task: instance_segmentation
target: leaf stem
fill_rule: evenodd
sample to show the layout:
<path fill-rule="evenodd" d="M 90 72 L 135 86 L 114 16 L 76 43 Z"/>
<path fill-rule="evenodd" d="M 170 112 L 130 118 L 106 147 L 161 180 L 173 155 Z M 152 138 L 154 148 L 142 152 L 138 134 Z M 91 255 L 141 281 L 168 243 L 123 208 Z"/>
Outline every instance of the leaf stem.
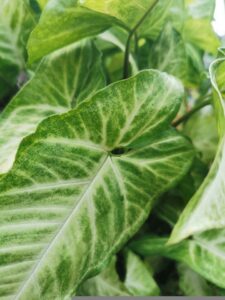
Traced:
<path fill-rule="evenodd" d="M 175 127 L 179 126 L 181 123 L 185 122 L 195 113 L 204 107 L 212 104 L 211 101 L 211 99 L 208 99 L 204 101 L 197 105 L 188 112 L 186 113 L 178 119 L 175 121 L 174 121 L 172 125 Z"/>
<path fill-rule="evenodd" d="M 130 49 L 131 41 L 137 30 L 139 28 L 146 18 L 150 13 L 156 5 L 157 4 L 159 0 L 155 0 L 153 4 L 151 6 L 146 12 L 143 16 L 129 33 L 126 45 L 124 61 L 124 74 L 123 78 L 125 79 L 129 77 L 129 59 Z"/>

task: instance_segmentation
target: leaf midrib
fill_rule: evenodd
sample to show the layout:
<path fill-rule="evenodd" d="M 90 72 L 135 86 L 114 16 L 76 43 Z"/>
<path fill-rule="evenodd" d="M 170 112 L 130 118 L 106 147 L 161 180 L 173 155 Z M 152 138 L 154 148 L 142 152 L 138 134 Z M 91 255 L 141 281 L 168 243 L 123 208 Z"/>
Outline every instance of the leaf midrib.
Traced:
<path fill-rule="evenodd" d="M 58 232 L 57 231 L 54 237 L 53 237 L 51 242 L 49 243 L 47 247 L 43 252 L 39 260 L 29 275 L 29 277 L 25 280 L 16 296 L 15 300 L 19 300 L 19 298 L 22 294 L 24 290 L 29 283 L 29 282 L 32 278 L 32 277 L 39 268 L 42 262 L 45 258 L 48 253 L 53 246 L 64 229 L 67 225 L 74 213 L 79 207 L 82 203 L 82 201 L 85 197 L 86 193 L 88 193 L 90 188 L 91 188 L 96 179 L 99 175 L 106 164 L 109 157 L 106 153 L 105 157 L 102 163 L 94 176 L 85 190 L 78 201 L 75 206 L 71 211 L 67 218 L 66 218 Z"/>

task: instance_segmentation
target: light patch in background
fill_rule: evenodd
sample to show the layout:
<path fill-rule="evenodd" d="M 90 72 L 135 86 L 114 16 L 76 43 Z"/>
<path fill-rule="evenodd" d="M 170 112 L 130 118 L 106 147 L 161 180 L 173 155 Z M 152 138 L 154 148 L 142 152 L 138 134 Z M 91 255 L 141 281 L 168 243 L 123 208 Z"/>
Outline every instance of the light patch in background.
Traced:
<path fill-rule="evenodd" d="M 212 22 L 213 26 L 214 29 L 217 34 L 222 37 L 223 36 L 225 36 L 225 0 L 216 0 L 216 7 L 214 17 L 214 21 Z"/>

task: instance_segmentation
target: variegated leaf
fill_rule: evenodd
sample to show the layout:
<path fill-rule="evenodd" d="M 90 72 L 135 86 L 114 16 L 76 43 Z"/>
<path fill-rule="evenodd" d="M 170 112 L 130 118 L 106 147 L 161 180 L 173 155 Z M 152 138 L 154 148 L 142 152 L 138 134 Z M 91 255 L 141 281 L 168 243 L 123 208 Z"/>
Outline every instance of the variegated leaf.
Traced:
<path fill-rule="evenodd" d="M 19 145 L 23 137 L 35 131 L 38 124 L 45 118 L 53 114 L 62 113 L 68 110 L 87 97 L 105 85 L 104 75 L 101 66 L 101 59 L 100 54 L 94 45 L 90 41 L 85 41 L 81 43 L 75 44 L 45 58 L 41 63 L 33 77 L 12 100 L 6 108 L 0 115 L 0 174 L 8 171 L 12 165 Z"/>
<path fill-rule="evenodd" d="M 45 8 L 39 23 L 32 33 L 28 47 L 31 61 L 34 61 L 55 50 L 63 47 L 80 39 L 98 34 L 106 30 L 113 25 L 118 25 L 129 30 L 133 28 L 146 13 L 148 9 L 156 4 L 156 0 L 131 0 L 133 1 L 119 0 L 108 1 L 102 0 L 73 0 L 69 1 L 57 0 L 50 0 Z M 151 14 L 147 17 L 140 30 L 140 35 L 145 37 L 156 38 L 162 28 L 172 2 L 172 0 L 160 0 L 154 8 Z M 48 42 L 51 38 L 51 43 Z"/>
<path fill-rule="evenodd" d="M 15 0 L 11 1 L 5 0 L 0 0 L 0 98 L 6 95 L 12 88 L 16 83 L 19 72 L 25 68 L 26 54 L 26 43 L 28 36 L 35 24 L 36 24 L 27 0 Z"/>
<path fill-rule="evenodd" d="M 214 89 L 214 105 L 217 116 L 220 138 L 217 153 L 208 175 L 199 189 L 190 201 L 180 217 L 172 233 L 170 240 L 171 244 L 177 242 L 187 237 L 196 233 L 212 229 L 225 227 L 225 221 L 224 214 L 225 210 L 224 177 L 223 175 L 225 166 L 224 155 L 225 147 L 224 143 L 225 137 L 225 109 L 224 105 L 225 69 L 225 62 L 224 58 L 220 58 L 213 63 L 210 70 L 212 84 Z"/>
<path fill-rule="evenodd" d="M 126 262 L 125 271 L 126 273 L 124 282 L 119 278 L 116 267 L 116 257 L 114 257 L 108 266 L 104 269 L 102 273 L 86 281 L 79 289 L 79 295 L 88 296 L 154 296 L 159 295 L 159 289 L 157 285 L 152 276 L 151 272 L 141 259 L 136 255 L 129 250 L 126 255 Z"/>
<path fill-rule="evenodd" d="M 105 296 L 109 297 L 114 296 L 130 296 L 129 292 L 124 285 L 124 284 L 120 279 L 116 269 L 116 256 L 113 256 L 113 257 L 108 266 L 98 275 L 85 281 L 78 290 L 78 295 L 81 296 Z"/>
<path fill-rule="evenodd" d="M 69 297 L 84 280 L 100 272 L 114 253 L 136 232 L 146 219 L 156 198 L 172 186 L 187 172 L 193 157 L 193 150 L 188 141 L 177 133 L 169 124 L 178 111 L 183 92 L 181 85 L 173 78 L 164 73 L 149 70 L 139 73 L 136 77 L 113 84 L 82 103 L 74 110 L 59 116 L 53 116 L 43 121 L 34 134 L 24 139 L 18 151 L 16 160 L 10 172 L 0 178 L 0 238 L 1 242 L 0 255 L 0 275 L 1 297 L 24 300 L 53 299 Z"/>
<path fill-rule="evenodd" d="M 186 240 L 178 244 L 170 246 L 167 244 L 168 238 L 155 238 L 146 236 L 132 243 L 131 248 L 140 255 L 149 256 L 161 255 L 178 261 L 186 264 L 193 270 L 209 281 L 222 288 L 225 288 L 225 238 L 224 240 L 225 233 L 225 229 L 216 229 L 194 236 L 194 238 L 190 240 Z"/>

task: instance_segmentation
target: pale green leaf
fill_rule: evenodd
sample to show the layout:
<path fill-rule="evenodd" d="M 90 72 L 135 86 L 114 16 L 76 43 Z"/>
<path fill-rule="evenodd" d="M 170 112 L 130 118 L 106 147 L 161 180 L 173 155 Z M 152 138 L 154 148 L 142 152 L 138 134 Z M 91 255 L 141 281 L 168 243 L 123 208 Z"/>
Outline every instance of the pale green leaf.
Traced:
<path fill-rule="evenodd" d="M 123 51 L 120 54 L 123 58 L 124 61 L 124 53 L 126 48 L 126 42 L 128 37 L 128 33 L 120 28 L 119 27 L 117 28 L 113 28 L 99 35 L 99 38 L 105 41 L 113 44 Z M 135 60 L 135 55 L 134 57 L 133 53 L 130 53 L 129 58 L 132 70 L 132 75 L 133 75 L 137 74 L 138 70 L 138 68 L 137 64 Z M 112 60 L 112 64 L 116 64 L 118 63 L 117 60 L 113 59 Z M 120 66 L 121 70 L 123 67 L 123 62 L 124 64 L 123 60 L 121 63 L 120 61 Z M 120 76 L 121 79 L 122 74 L 122 70 Z"/>
<path fill-rule="evenodd" d="M 79 289 L 78 294 L 82 296 L 147 296 L 153 296 L 159 295 L 159 289 L 157 285 L 152 276 L 151 272 L 141 259 L 136 255 L 129 250 L 126 254 L 126 265 L 125 269 L 126 273 L 124 283 L 119 277 L 116 268 L 116 257 L 114 257 L 108 266 L 98 275 L 90 279 L 83 283 Z"/>
<path fill-rule="evenodd" d="M 84 1 L 72 0 L 68 1 L 56 0 L 50 0 L 44 10 L 38 25 L 32 33 L 28 45 L 30 60 L 34 61 L 55 50 L 86 37 L 96 35 L 106 30 L 113 25 L 118 25 L 129 30 L 140 20 L 150 7 L 154 4 L 155 0 L 141 0 L 141 2 L 136 0 L 128 1 L 123 0 L 103 1 L 90 0 Z M 141 36 L 156 38 L 162 28 L 170 7 L 172 0 L 160 0 L 146 19 L 140 29 Z"/>
<path fill-rule="evenodd" d="M 201 49 L 212 54 L 215 54 L 220 46 L 220 42 L 218 38 L 213 30 L 213 28 L 209 20 L 207 19 L 194 19 L 190 18 L 185 22 L 184 29 L 184 37 L 186 41 L 191 43 L 195 45 Z"/>
<path fill-rule="evenodd" d="M 37 0 L 42 10 L 43 9 L 44 9 L 45 6 L 49 0 Z"/>
<path fill-rule="evenodd" d="M 202 296 L 200 297 L 206 296 L 210 296 L 215 295 L 215 291 L 213 290 L 205 279 L 184 264 L 182 263 L 178 265 L 179 281 L 179 286 L 181 290 L 185 296 Z"/>
<path fill-rule="evenodd" d="M 195 147 L 198 151 L 201 157 L 202 161 L 209 165 L 213 162 L 217 150 L 218 142 L 218 134 L 216 121 L 214 113 L 212 107 L 206 107 L 206 108 L 197 113 L 185 124 L 184 129 L 185 134 L 190 137 Z"/>
<path fill-rule="evenodd" d="M 224 143 L 225 135 L 225 109 L 224 105 L 225 69 L 225 60 L 222 57 L 213 63 L 210 69 L 211 79 L 215 94 L 214 105 L 218 123 L 219 131 L 219 144 L 216 156 L 208 175 L 199 189 L 190 201 L 181 215 L 172 233 L 170 240 L 171 244 L 177 242 L 193 234 L 215 228 L 224 228 L 225 224 L 224 213 L 225 209 L 224 190 L 224 170 L 225 166 L 224 155 L 225 147 Z"/>
<path fill-rule="evenodd" d="M 84 38 L 96 35 L 106 30 L 116 21 L 108 16 L 98 13 L 77 5 L 78 0 L 49 0 L 42 14 L 39 23 L 33 31 L 28 42 L 28 50 L 31 62 L 39 59 L 53 51 L 64 47 Z"/>
<path fill-rule="evenodd" d="M 212 20 L 214 14 L 215 6 L 215 0 L 185 0 L 186 8 L 187 6 L 189 16 L 193 17 L 194 19 L 205 18 L 210 18 L 208 19 Z"/>
<path fill-rule="evenodd" d="M 186 81 L 188 76 L 188 62 L 186 52 L 185 44 L 181 35 L 181 34 L 176 31 L 173 27 L 171 23 L 168 23 L 165 27 L 160 36 L 158 40 L 153 43 L 153 45 L 150 41 L 149 50 L 149 66 L 166 72 L 175 76 L 179 78 L 184 81 Z"/>
<path fill-rule="evenodd" d="M 35 131 L 38 124 L 45 118 L 53 114 L 62 113 L 75 106 L 75 104 L 88 97 L 97 90 L 105 86 L 103 73 L 101 67 L 101 61 L 100 54 L 94 45 L 91 42 L 85 41 L 80 44 L 79 43 L 57 52 L 44 59 L 33 77 L 11 101 L 4 111 L 0 115 L 0 129 L 1 133 L 0 140 L 0 174 L 9 170 L 13 163 L 17 149 L 23 137 Z"/>
<path fill-rule="evenodd" d="M 149 69 L 127 80 L 115 83 L 100 91 L 68 113 L 51 117 L 43 121 L 35 133 L 24 140 L 19 148 L 13 168 L 4 176 L 0 177 L 0 213 L 1 233 L 0 273 L 1 295 L 22 300 L 33 299 L 54 299 L 67 297 L 76 292 L 76 288 L 86 279 L 100 272 L 112 255 L 117 252 L 140 227 L 146 219 L 155 200 L 184 176 L 190 166 L 194 154 L 190 143 L 169 125 L 178 111 L 183 93 L 180 83 L 167 74 Z M 12 286 L 4 285 L 2 274 Z M 19 278 L 15 278 L 14 274 L 20 274 Z"/>
<path fill-rule="evenodd" d="M 190 240 L 186 240 L 178 244 L 171 246 L 167 245 L 167 238 L 155 238 L 147 236 L 135 241 L 131 244 L 131 248 L 136 252 L 142 255 L 147 256 L 161 255 L 171 259 L 173 259 L 186 264 L 186 265 L 206 279 L 210 281 L 221 288 L 225 288 L 225 243 L 224 236 L 225 232 L 224 229 L 219 229 L 215 230 L 212 230 L 199 235 L 194 236 L 194 239 Z"/>
<path fill-rule="evenodd" d="M 158 296 L 160 293 L 159 288 L 156 283 L 152 276 L 151 272 L 141 259 L 136 255 L 130 251 L 127 253 L 126 272 L 126 276 L 124 284 L 129 291 L 131 295 L 136 296 Z"/>
<path fill-rule="evenodd" d="M 131 1 L 123 0 L 78 0 L 82 5 L 93 10 L 112 16 L 121 21 L 130 29 L 134 27 L 150 8 L 154 6 L 155 0 L 129 0 Z M 160 0 L 146 18 L 139 30 L 139 35 L 154 39 L 158 36 L 163 26 L 170 7 L 173 0 Z"/>

